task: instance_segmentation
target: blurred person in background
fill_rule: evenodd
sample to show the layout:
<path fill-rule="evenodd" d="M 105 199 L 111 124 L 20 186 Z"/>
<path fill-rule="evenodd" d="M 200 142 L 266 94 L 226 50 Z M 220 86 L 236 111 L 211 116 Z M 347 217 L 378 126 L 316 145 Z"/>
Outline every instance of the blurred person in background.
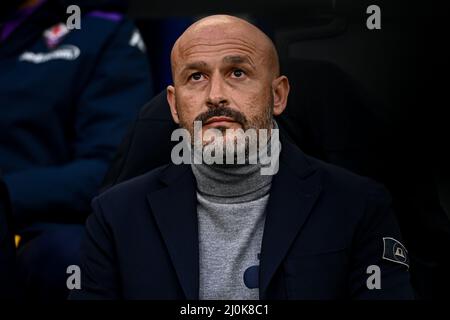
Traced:
<path fill-rule="evenodd" d="M 113 154 L 127 127 L 141 106 L 152 97 L 152 86 L 145 46 L 136 27 L 124 14 L 128 4 L 122 1 L 15 0 L 1 2 L 0 13 L 0 166 L 11 200 L 15 233 L 21 237 L 17 252 L 18 287 L 21 298 L 39 300 L 65 299 L 68 291 L 66 287 L 67 267 L 78 263 L 79 243 L 91 199 L 95 195 Z M 81 29 L 69 29 L 67 22 L 71 15 L 65 11 L 73 3 L 81 9 Z"/>

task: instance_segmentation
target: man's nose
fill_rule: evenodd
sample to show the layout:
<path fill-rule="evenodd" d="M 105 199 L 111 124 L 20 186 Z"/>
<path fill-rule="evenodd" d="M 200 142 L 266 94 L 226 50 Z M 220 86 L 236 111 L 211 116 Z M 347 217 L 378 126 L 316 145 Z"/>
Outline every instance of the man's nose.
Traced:
<path fill-rule="evenodd" d="M 213 107 L 224 106 L 228 105 L 228 100 L 226 96 L 223 80 L 219 75 L 215 75 L 211 77 L 209 90 L 207 100 L 206 102 L 208 107 Z"/>

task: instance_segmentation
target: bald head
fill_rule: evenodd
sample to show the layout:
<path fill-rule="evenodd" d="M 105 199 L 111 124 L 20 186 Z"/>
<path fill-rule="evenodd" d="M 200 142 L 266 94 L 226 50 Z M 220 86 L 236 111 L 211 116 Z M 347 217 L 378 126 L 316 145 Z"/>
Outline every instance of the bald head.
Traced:
<path fill-rule="evenodd" d="M 270 38 L 254 25 L 242 19 L 233 16 L 225 15 L 214 15 L 203 18 L 191 25 L 177 40 L 172 48 L 171 57 L 172 73 L 174 81 L 179 67 L 182 62 L 191 55 L 213 50 L 220 51 L 225 44 L 236 44 L 244 53 L 248 53 L 250 59 L 252 63 L 261 63 L 276 78 L 279 74 L 279 64 L 277 52 L 273 43 Z"/>

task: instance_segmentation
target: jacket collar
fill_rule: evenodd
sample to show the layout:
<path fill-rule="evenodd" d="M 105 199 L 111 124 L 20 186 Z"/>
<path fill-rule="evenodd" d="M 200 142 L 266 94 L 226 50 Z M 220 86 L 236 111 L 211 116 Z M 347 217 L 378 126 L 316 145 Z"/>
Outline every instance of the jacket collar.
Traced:
<path fill-rule="evenodd" d="M 177 166 L 172 164 L 167 167 L 165 171 L 161 174 L 160 179 L 164 187 L 148 195 L 148 200 L 170 256 L 182 288 L 187 299 L 192 300 L 197 300 L 199 295 L 199 261 L 198 227 L 196 207 L 196 186 L 195 179 L 189 165 L 181 165 Z"/>

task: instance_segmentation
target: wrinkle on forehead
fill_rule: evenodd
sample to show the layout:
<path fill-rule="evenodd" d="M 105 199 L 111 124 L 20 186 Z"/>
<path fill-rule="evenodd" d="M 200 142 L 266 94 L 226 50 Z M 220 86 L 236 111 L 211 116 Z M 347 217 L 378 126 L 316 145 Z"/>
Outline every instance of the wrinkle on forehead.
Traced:
<path fill-rule="evenodd" d="M 189 27 L 177 40 L 172 49 L 171 55 L 172 73 L 175 80 L 176 70 L 178 65 L 182 63 L 190 54 L 198 55 L 218 52 L 222 52 L 222 46 L 230 47 L 242 51 L 248 55 L 251 60 L 253 56 L 262 61 L 275 77 L 279 75 L 279 68 L 278 55 L 271 39 L 255 26 L 242 19 L 236 17 L 224 15 L 216 15 L 207 17 L 198 21 Z"/>

